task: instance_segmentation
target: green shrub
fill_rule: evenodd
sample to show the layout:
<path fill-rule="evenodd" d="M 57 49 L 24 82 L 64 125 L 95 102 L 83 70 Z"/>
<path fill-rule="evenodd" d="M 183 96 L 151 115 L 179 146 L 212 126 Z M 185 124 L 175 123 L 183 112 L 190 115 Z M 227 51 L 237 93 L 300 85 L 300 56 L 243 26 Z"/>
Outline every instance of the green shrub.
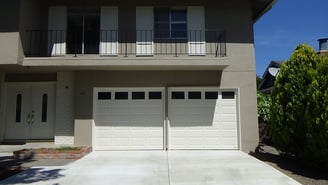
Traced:
<path fill-rule="evenodd" d="M 269 132 L 269 125 L 268 121 L 270 120 L 271 99 L 271 97 L 269 94 L 265 94 L 258 92 L 257 95 L 258 112 L 259 130 L 259 136 L 260 142 L 268 144 L 271 144 L 271 138 Z"/>
<path fill-rule="evenodd" d="M 258 92 L 257 95 L 258 114 L 258 117 L 262 120 L 266 122 L 268 122 L 270 120 L 270 116 L 271 102 L 272 102 L 271 97 L 269 94 L 264 94 L 260 92 Z"/>
<path fill-rule="evenodd" d="M 272 95 L 272 102 L 270 122 L 270 129 L 272 141 L 277 148 L 286 154 L 292 155 L 300 159 L 322 166 L 328 167 L 328 89 L 328 67 L 327 59 L 320 58 L 312 47 L 305 45 L 299 45 L 296 49 L 291 57 L 287 62 L 283 64 L 275 82 L 275 86 Z"/>

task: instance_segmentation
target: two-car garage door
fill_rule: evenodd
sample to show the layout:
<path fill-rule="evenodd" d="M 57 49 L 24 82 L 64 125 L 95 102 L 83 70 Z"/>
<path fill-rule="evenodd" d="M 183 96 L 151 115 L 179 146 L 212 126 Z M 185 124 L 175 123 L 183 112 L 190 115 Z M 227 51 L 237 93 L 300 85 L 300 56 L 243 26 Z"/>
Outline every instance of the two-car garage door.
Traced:
<path fill-rule="evenodd" d="M 236 91 L 223 91 L 216 87 L 198 88 L 177 87 L 167 88 L 167 95 L 165 95 L 165 88 L 95 88 L 94 93 L 94 118 L 95 124 L 94 131 L 95 150 L 118 150 L 141 149 L 163 149 L 167 147 L 171 149 L 238 149 L 237 104 L 237 98 Z"/>

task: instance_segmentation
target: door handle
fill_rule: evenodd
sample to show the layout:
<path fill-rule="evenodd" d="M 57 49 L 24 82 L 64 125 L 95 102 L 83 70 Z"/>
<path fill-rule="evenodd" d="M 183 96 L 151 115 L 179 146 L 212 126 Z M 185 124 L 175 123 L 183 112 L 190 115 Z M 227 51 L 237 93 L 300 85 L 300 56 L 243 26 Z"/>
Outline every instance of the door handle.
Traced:
<path fill-rule="evenodd" d="M 33 109 L 31 116 L 30 124 L 34 124 L 34 120 L 35 114 L 34 116 L 34 111 Z"/>
<path fill-rule="evenodd" d="M 27 124 L 30 124 L 31 122 L 31 114 L 29 113 L 27 117 Z"/>

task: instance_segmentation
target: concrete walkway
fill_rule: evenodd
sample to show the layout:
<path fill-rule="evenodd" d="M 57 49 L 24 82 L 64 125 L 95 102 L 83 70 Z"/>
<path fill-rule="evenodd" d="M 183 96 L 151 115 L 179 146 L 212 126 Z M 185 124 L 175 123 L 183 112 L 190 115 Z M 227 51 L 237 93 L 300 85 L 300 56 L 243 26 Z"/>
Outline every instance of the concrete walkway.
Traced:
<path fill-rule="evenodd" d="M 8 184 L 36 184 L 41 185 L 45 184 L 56 185 L 63 185 L 67 184 L 72 185 L 99 185 L 103 184 L 124 185 L 221 185 L 300 185 L 300 184 L 268 165 L 240 151 L 171 151 L 167 152 L 163 151 L 144 151 L 136 152 L 111 151 L 107 152 L 94 152 L 90 154 L 82 159 L 68 165 L 59 167 L 38 167 L 32 168 L 12 177 L 0 182 L 1 185 Z"/>

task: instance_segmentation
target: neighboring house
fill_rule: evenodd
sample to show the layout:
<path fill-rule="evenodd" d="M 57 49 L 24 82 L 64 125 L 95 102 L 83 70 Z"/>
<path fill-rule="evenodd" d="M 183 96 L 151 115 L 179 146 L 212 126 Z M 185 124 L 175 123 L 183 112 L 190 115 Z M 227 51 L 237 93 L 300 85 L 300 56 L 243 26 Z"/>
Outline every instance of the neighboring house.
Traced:
<path fill-rule="evenodd" d="M 320 38 L 322 39 L 318 39 L 319 45 L 319 50 L 318 55 L 323 56 L 328 56 L 328 38 Z"/>
<path fill-rule="evenodd" d="M 235 149 L 248 152 L 258 145 L 258 132 L 257 119 L 253 24 L 274 4 L 275 0 L 244 0 L 192 1 L 188 0 L 174 1 L 118 1 L 96 0 L 91 1 L 69 0 L 1 0 L 0 5 L 0 44 L 1 129 L 0 137 L 1 141 L 51 139 L 57 144 L 92 145 L 95 150 L 163 149 Z"/>
<path fill-rule="evenodd" d="M 264 93 L 271 93 L 272 90 L 274 86 L 274 82 L 277 74 L 280 69 L 283 62 L 284 61 L 271 61 L 267 68 L 266 69 L 262 77 L 262 81 L 258 87 L 258 91 Z"/>
<path fill-rule="evenodd" d="M 267 68 L 262 76 L 262 81 L 259 86 L 258 89 L 259 92 L 266 93 L 271 93 L 272 90 L 274 86 L 274 82 L 279 71 L 283 62 L 284 61 L 271 61 Z M 317 52 L 319 56 L 328 56 L 328 38 L 321 38 L 323 39 L 318 39 L 319 45 L 319 51 Z"/>

